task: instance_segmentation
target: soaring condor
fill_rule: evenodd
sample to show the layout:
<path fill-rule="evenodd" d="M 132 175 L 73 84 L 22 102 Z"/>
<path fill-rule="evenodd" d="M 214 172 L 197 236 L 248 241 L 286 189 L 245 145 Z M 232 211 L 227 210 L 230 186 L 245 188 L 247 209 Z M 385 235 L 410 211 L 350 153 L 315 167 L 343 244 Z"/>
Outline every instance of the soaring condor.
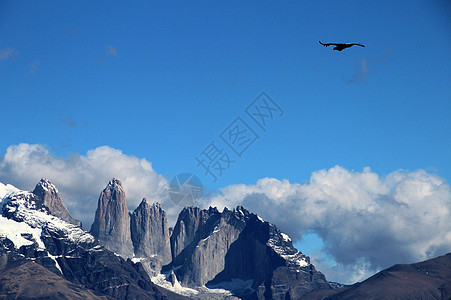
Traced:
<path fill-rule="evenodd" d="M 364 45 L 355 43 L 327 43 L 325 44 L 319 41 L 320 44 L 326 47 L 333 45 L 336 46 L 332 49 L 334 50 L 341 51 L 344 49 L 354 46 L 354 45 L 362 47 L 366 47 Z"/>

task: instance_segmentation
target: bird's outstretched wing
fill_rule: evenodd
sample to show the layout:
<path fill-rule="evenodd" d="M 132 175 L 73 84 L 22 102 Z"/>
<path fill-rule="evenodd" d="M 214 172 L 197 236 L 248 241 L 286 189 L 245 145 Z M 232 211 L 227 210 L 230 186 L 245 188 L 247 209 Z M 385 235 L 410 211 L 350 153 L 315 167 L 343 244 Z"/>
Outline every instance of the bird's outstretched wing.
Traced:
<path fill-rule="evenodd" d="M 352 45 L 361 46 L 362 47 L 366 47 L 364 45 L 355 43 L 350 44 Z"/>
<path fill-rule="evenodd" d="M 326 47 L 332 45 L 337 45 L 332 43 L 327 43 L 325 44 L 320 41 L 319 42 L 320 44 Z"/>

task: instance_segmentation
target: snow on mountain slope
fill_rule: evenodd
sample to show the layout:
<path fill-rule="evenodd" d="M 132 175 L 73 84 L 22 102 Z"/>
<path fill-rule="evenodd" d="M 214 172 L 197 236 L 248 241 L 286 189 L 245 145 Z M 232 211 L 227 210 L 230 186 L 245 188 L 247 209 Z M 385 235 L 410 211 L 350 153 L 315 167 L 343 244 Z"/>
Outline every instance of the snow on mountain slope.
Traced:
<path fill-rule="evenodd" d="M 296 272 L 300 272 L 301 268 L 310 266 L 310 258 L 304 255 L 292 246 L 292 241 L 290 237 L 286 234 L 282 232 L 273 224 L 269 223 L 265 221 L 261 218 L 257 216 L 257 218 L 260 222 L 268 224 L 271 235 L 266 244 L 272 248 L 279 256 L 285 260 L 288 266 L 293 268 Z"/>
<path fill-rule="evenodd" d="M 41 228 L 35 228 L 26 223 L 22 222 L 18 222 L 9 219 L 3 216 L 0 210 L 0 238 L 5 237 L 11 241 L 16 249 L 20 249 L 21 246 L 32 245 L 35 241 L 39 246 L 39 248 L 44 249 L 45 247 L 40 238 L 41 234 Z M 22 192 L 20 190 L 13 186 L 9 184 L 5 185 L 0 182 L 0 208 L 4 207 L 3 206 L 3 200 L 16 193 Z"/>
<path fill-rule="evenodd" d="M 21 191 L 15 187 L 14 186 L 9 184 L 5 185 L 4 184 L 0 182 L 0 206 L 3 199 L 16 192 L 17 192 Z"/>
<path fill-rule="evenodd" d="M 32 193 L 20 190 L 11 185 L 0 184 L 0 241 L 3 245 L 3 252 L 7 249 L 14 249 L 20 253 L 25 253 L 31 249 L 39 256 L 52 260 L 55 268 L 62 274 L 62 271 L 55 256 L 48 251 L 43 238 L 43 227 L 48 232 L 57 232 L 64 233 L 63 236 L 67 236 L 71 240 L 77 239 L 77 230 L 72 232 L 65 222 L 48 214 L 50 213 L 43 208 L 36 210 L 36 203 L 37 197 Z M 31 257 L 32 261 L 37 257 Z"/>
<path fill-rule="evenodd" d="M 95 240 L 93 236 L 79 227 L 62 220 L 60 218 L 50 215 L 49 212 L 42 208 L 40 210 L 36 210 L 36 205 L 35 196 L 33 193 L 19 190 L 11 185 L 6 186 L 2 184 L 0 188 L 5 196 L 2 199 L 2 215 L 7 218 L 12 222 L 16 221 L 19 223 L 16 228 L 24 228 L 27 224 L 31 229 L 39 229 L 46 228 L 52 231 L 57 231 L 74 243 L 93 243 Z M 42 240 L 38 239 L 35 241 L 39 244 Z M 36 231 L 34 230 L 34 234 L 33 237 L 36 237 Z"/>
<path fill-rule="evenodd" d="M 270 224 L 271 229 L 273 233 L 272 237 L 268 240 L 267 245 L 271 247 L 279 256 L 285 260 L 288 266 L 293 268 L 297 273 L 302 270 L 298 268 L 309 267 L 310 263 L 309 258 L 301 253 L 291 246 L 292 244 L 291 238 L 286 234 L 283 233 L 272 224 Z"/>
<path fill-rule="evenodd" d="M 17 222 L 6 218 L 0 215 L 0 238 L 5 237 L 11 241 L 16 249 L 20 249 L 20 247 L 30 245 L 37 241 L 40 249 L 44 249 L 45 247 L 40 238 L 41 234 L 41 229 L 32 227 L 24 222 Z"/>
<path fill-rule="evenodd" d="M 57 259 L 61 255 L 55 255 L 54 250 L 46 247 L 44 239 L 48 238 L 56 233 L 60 238 L 67 239 L 70 243 L 87 245 L 91 244 L 94 246 L 95 241 L 94 237 L 77 226 L 62 220 L 60 218 L 50 215 L 50 212 L 44 207 L 38 209 L 37 204 L 38 199 L 36 195 L 31 192 L 20 190 L 11 185 L 5 185 L 0 182 L 0 195 L 1 199 L 0 208 L 0 241 L 7 241 L 11 242 L 16 250 L 20 251 L 27 251 L 25 248 L 35 248 L 35 251 L 40 252 L 42 256 L 51 259 L 54 263 L 55 268 L 62 274 L 63 273 Z M 47 232 L 43 235 L 43 229 Z M 25 246 L 24 250 L 20 249 Z"/>
<path fill-rule="evenodd" d="M 56 188 L 42 179 L 33 192 L 22 191 L 10 185 L 0 184 L 0 247 L 1 267 L 12 266 L 29 261 L 40 265 L 74 284 L 80 284 L 83 288 L 92 290 L 99 295 L 109 296 L 108 299 L 185 299 L 185 297 L 174 294 L 166 290 L 156 287 L 151 281 L 141 264 L 135 264 L 130 260 L 125 260 L 106 249 L 89 233 L 85 231 L 75 224 L 70 223 L 53 214 L 59 213 L 58 208 L 62 207 L 62 200 L 58 197 Z M 39 192 L 43 191 L 51 193 L 54 197 L 49 200 L 56 200 L 56 206 L 47 206 L 45 202 L 48 195 Z M 6 281 L 1 284 L 10 285 L 15 284 L 10 281 Z M 33 289 L 39 290 L 40 286 L 33 286 Z M 42 186 L 41 190 L 37 189 Z"/>

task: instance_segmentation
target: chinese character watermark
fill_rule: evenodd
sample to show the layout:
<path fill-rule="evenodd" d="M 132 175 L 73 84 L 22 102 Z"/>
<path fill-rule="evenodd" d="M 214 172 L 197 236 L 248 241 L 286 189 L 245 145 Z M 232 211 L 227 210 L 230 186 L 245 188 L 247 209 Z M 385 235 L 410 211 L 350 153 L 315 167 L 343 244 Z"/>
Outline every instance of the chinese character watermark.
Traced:
<path fill-rule="evenodd" d="M 220 137 L 240 158 L 246 150 L 259 138 L 258 134 L 240 117 L 237 117 L 220 135 Z"/>
<path fill-rule="evenodd" d="M 197 157 L 195 158 L 197 162 L 197 167 L 201 167 L 205 170 L 205 175 L 210 175 L 216 183 L 218 176 L 222 176 L 223 171 L 230 168 L 231 163 L 235 162 L 235 160 L 231 160 L 227 152 L 224 151 L 224 149 L 221 149 L 216 146 L 213 140 L 200 154 L 201 158 Z"/>
<path fill-rule="evenodd" d="M 246 114 L 265 132 L 267 131 L 267 127 L 268 123 L 267 122 L 271 121 L 278 117 L 282 116 L 284 112 L 279 105 L 263 92 L 245 109 Z"/>

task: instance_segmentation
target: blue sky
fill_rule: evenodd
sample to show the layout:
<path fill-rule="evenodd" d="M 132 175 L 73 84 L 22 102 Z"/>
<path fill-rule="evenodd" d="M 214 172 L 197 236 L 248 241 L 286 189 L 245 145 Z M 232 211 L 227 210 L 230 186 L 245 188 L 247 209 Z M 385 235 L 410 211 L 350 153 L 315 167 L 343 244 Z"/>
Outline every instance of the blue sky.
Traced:
<path fill-rule="evenodd" d="M 236 184 L 254 185 L 261 178 L 269 177 L 302 184 L 308 182 L 313 172 L 338 166 L 359 172 L 368 166 L 381 177 L 400 169 L 413 171 L 423 169 L 450 182 L 451 124 L 451 59 L 451 6 L 449 1 L 262 1 L 209 1 L 165 2 L 63 1 L 30 2 L 0 1 L 0 58 L 1 152 L 18 143 L 41 144 L 55 157 L 70 158 L 104 145 L 122 150 L 124 154 L 148 160 L 155 171 L 169 179 L 180 172 L 196 173 L 207 188 L 212 190 Z M 241 117 L 253 127 L 252 120 L 246 119 L 245 108 L 263 91 L 283 109 L 283 115 L 269 122 L 266 133 L 253 126 L 260 138 L 245 151 L 242 157 L 236 157 L 218 137 L 236 117 Z M 196 158 L 213 140 L 236 161 L 214 182 L 196 164 Z M 365 44 L 365 48 L 355 47 L 339 52 L 320 46 L 318 40 L 325 42 L 353 42 Z M 312 249 L 321 244 L 314 235 Z M 2 182 L 9 178 L 3 174 Z"/>

